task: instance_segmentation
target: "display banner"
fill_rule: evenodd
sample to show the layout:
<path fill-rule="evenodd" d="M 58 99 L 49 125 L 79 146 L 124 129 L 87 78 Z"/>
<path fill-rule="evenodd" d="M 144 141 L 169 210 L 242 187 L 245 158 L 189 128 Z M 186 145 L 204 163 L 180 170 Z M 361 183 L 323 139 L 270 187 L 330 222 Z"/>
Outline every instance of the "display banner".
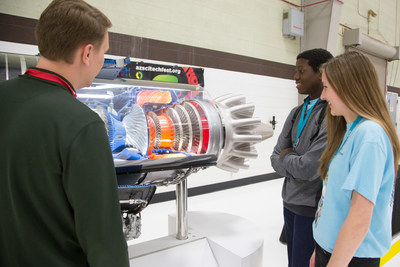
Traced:
<path fill-rule="evenodd" d="M 156 64 L 141 62 L 129 62 L 126 66 L 122 68 L 118 75 L 118 77 L 134 79 L 143 80 L 148 80 L 157 81 L 178 83 L 198 85 L 204 87 L 204 68 L 184 67 Z"/>

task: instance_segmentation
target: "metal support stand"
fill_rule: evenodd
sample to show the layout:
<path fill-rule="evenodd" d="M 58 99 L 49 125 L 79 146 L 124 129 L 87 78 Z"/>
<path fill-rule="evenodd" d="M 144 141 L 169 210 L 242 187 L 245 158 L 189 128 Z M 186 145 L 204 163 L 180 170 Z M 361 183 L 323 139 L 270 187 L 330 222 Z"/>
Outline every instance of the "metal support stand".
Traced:
<path fill-rule="evenodd" d="M 186 178 L 181 180 L 181 182 L 176 185 L 176 203 L 177 211 L 176 230 L 177 228 L 176 238 L 179 240 L 184 240 L 188 238 L 188 227 L 187 206 L 187 197 L 188 195 L 187 182 Z"/>

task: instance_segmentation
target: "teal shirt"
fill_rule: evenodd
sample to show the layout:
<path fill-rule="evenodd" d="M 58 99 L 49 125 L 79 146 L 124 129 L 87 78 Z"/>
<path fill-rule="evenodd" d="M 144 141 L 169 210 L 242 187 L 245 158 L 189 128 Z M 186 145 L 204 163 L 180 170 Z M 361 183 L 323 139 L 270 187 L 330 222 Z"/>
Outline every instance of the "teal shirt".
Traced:
<path fill-rule="evenodd" d="M 387 134 L 378 123 L 363 118 L 350 135 L 329 166 L 327 183 L 325 183 L 319 206 L 313 226 L 314 237 L 317 243 L 328 252 L 332 253 L 340 230 L 349 212 L 352 193 L 355 190 L 374 204 L 371 222 L 367 235 L 355 253 L 354 257 L 373 258 L 382 257 L 389 249 L 391 245 L 391 222 L 394 192 L 394 160 L 392 146 Z M 351 127 L 350 123 L 347 128 Z"/>
<path fill-rule="evenodd" d="M 104 125 L 101 119 L 86 106 L 73 97 L 69 91 L 61 85 L 29 76 L 23 75 L 15 79 L 0 83 L 0 249 L 0 266 L 129 266 L 128 259 L 127 245 L 122 232 L 122 224 L 118 196 L 116 175 Z"/>

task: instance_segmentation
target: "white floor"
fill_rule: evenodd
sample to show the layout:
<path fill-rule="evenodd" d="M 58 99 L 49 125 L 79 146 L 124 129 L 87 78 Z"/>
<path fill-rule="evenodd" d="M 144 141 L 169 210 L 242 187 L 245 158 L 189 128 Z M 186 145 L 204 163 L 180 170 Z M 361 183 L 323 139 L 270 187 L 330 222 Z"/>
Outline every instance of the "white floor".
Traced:
<path fill-rule="evenodd" d="M 279 242 L 279 236 L 282 229 L 283 221 L 281 196 L 280 196 L 283 179 L 269 181 L 217 192 L 188 198 L 188 211 L 215 211 L 228 213 L 239 216 L 251 221 L 263 231 L 264 237 L 264 245 L 263 266 L 267 267 L 274 266 L 287 266 L 286 246 Z M 150 204 L 142 213 L 142 234 L 138 239 L 129 242 L 136 244 L 168 235 L 168 214 L 175 213 L 175 201 L 161 202 L 163 203 Z M 383 266 L 388 267 L 400 266 L 400 256 L 399 254 Z"/>

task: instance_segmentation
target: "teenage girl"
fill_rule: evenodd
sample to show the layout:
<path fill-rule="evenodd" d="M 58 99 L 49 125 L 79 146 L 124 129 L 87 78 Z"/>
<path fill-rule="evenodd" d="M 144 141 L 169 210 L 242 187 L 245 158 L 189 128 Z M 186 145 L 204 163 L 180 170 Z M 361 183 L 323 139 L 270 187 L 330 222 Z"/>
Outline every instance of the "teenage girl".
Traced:
<path fill-rule="evenodd" d="M 310 266 L 379 266 L 381 257 L 388 251 L 391 245 L 391 221 L 394 191 L 394 179 L 397 171 L 399 158 L 399 141 L 389 115 L 383 91 L 380 87 L 378 77 L 375 69 L 368 57 L 359 52 L 354 51 L 338 56 L 322 66 L 322 73 L 323 91 L 320 97 L 328 102 L 326 119 L 327 123 L 328 144 L 321 158 L 320 172 L 323 179 L 323 186 L 322 195 L 313 225 L 313 233 L 316 244 L 316 249 L 310 261 Z"/>

